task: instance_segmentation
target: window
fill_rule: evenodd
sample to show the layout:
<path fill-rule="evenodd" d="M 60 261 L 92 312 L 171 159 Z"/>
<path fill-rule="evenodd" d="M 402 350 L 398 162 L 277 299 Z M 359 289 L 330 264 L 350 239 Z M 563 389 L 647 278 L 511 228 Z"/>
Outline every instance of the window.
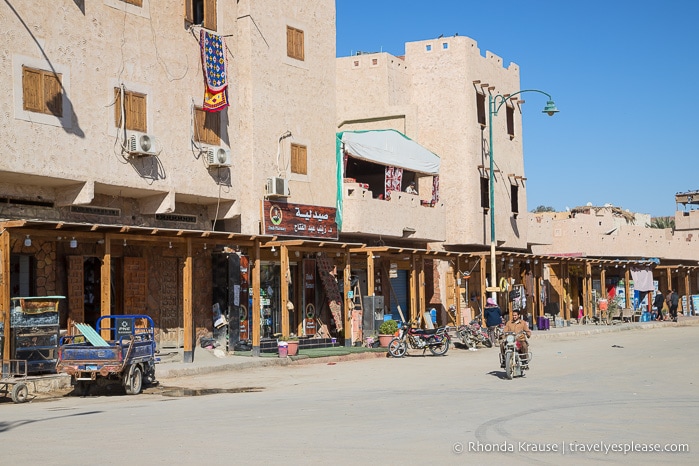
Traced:
<path fill-rule="evenodd" d="M 293 173 L 307 175 L 307 147 L 302 145 L 295 144 L 291 143 L 291 172 Z"/>
<path fill-rule="evenodd" d="M 304 31 L 294 28 L 290 26 L 287 26 L 287 55 L 288 57 L 303 61 L 304 59 Z"/>
<path fill-rule="evenodd" d="M 62 102 L 62 90 L 61 75 L 48 71 L 26 67 L 22 67 L 23 110 L 33 112 L 48 114 L 58 117 L 62 117 L 63 113 Z"/>
<path fill-rule="evenodd" d="M 220 145 L 220 112 L 208 112 L 200 108 L 196 108 L 194 118 L 194 140 L 205 144 L 214 145 Z"/>
<path fill-rule="evenodd" d="M 485 177 L 480 177 L 481 204 L 481 208 L 486 209 L 490 209 L 489 183 L 489 178 Z"/>
<path fill-rule="evenodd" d="M 448 43 L 444 42 L 443 44 L 442 42 L 442 47 L 444 50 L 448 49 L 449 46 Z"/>
<path fill-rule="evenodd" d="M 515 134 L 514 129 L 514 108 L 508 105 L 506 107 L 507 113 L 506 111 L 507 121 L 507 131 L 511 138 L 514 138 Z"/>
<path fill-rule="evenodd" d="M 519 212 L 518 205 L 518 186 L 516 185 L 511 185 L 511 211 L 516 214 Z"/>
<path fill-rule="evenodd" d="M 476 97 L 477 117 L 478 123 L 483 127 L 487 126 L 486 125 L 485 98 L 485 95 L 479 92 L 476 92 Z"/>
<path fill-rule="evenodd" d="M 123 110 L 125 117 L 125 128 L 128 130 L 147 132 L 147 109 L 146 105 L 147 99 L 147 95 L 124 90 L 124 101 Z M 121 117 L 122 113 L 121 89 L 115 87 L 115 126 L 121 129 L 122 125 Z"/>
<path fill-rule="evenodd" d="M 196 24 L 213 31 L 217 31 L 217 21 L 216 0 L 185 0 L 185 20 L 191 24 Z"/>
<path fill-rule="evenodd" d="M 143 0 L 121 0 L 124 2 L 138 7 L 142 7 L 143 5 Z"/>

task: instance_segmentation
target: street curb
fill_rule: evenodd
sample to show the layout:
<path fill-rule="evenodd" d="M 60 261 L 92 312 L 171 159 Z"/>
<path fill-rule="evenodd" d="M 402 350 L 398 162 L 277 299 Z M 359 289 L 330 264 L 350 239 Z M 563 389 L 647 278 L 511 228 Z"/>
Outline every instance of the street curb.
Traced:
<path fill-rule="evenodd" d="M 633 323 L 628 323 L 613 325 L 581 325 L 578 327 L 592 327 L 584 330 L 558 331 L 533 331 L 531 338 L 533 340 L 543 340 L 600 334 L 633 330 L 644 330 L 667 327 L 680 327 L 699 326 L 699 320 L 691 319 L 693 320 L 682 320 L 678 322 L 655 322 Z"/>

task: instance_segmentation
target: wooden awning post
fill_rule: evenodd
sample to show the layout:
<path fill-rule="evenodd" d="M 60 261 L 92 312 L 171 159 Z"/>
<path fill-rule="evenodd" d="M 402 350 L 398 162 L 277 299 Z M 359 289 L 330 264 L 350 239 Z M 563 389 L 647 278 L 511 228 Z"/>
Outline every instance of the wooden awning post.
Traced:
<path fill-rule="evenodd" d="M 252 356 L 260 357 L 261 322 L 260 309 L 260 243 L 258 239 L 255 239 L 253 248 L 252 269 L 252 289 L 253 293 L 252 300 Z"/>
<path fill-rule="evenodd" d="M 3 337 L 2 360 L 7 362 L 10 358 L 10 326 L 11 322 L 10 299 L 10 234 L 9 230 L 4 229 L 0 235 L 0 259 L 1 263 L 0 268 L 0 319 L 3 323 Z"/>
<path fill-rule="evenodd" d="M 281 328 L 283 336 L 289 336 L 290 331 L 289 326 L 289 310 L 287 306 L 289 299 L 289 295 L 288 290 L 289 286 L 290 272 L 288 252 L 288 247 L 283 244 L 279 246 L 280 253 L 280 298 Z"/>
<path fill-rule="evenodd" d="M 193 271 L 192 248 L 192 242 L 190 238 L 186 239 L 186 255 L 184 260 L 183 277 L 183 318 L 184 340 L 184 347 L 183 362 L 188 363 L 192 363 L 194 358 L 194 347 L 195 331 L 193 323 L 193 305 L 192 301 L 193 285 Z"/>
<path fill-rule="evenodd" d="M 100 316 L 111 315 L 111 234 L 105 234 L 104 241 L 104 252 L 100 272 Z M 109 329 L 103 329 L 101 333 L 102 338 L 108 340 L 110 337 L 110 333 Z"/>
<path fill-rule="evenodd" d="M 345 338 L 344 347 L 352 347 L 352 328 L 351 313 L 353 309 L 353 301 L 349 297 L 349 292 L 351 288 L 351 267 L 349 250 L 344 253 L 344 262 L 345 260 L 343 278 L 344 285 L 343 289 L 344 315 L 343 317 L 344 321 L 344 340 Z"/>

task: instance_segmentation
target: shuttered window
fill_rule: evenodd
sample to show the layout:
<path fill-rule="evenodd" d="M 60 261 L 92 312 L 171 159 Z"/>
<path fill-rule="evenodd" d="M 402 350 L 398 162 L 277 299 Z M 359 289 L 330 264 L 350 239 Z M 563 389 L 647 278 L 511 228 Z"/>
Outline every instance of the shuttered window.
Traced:
<path fill-rule="evenodd" d="M 302 145 L 291 144 L 291 172 L 293 173 L 307 175 L 307 147 Z"/>
<path fill-rule="evenodd" d="M 191 24 L 197 24 L 209 30 L 216 31 L 217 29 L 217 19 L 216 0 L 185 0 L 185 20 Z"/>
<path fill-rule="evenodd" d="M 128 130 L 147 132 L 147 108 L 146 104 L 147 100 L 147 95 L 124 90 L 124 104 L 123 108 L 125 117 L 125 128 Z M 121 117 L 122 107 L 120 88 L 115 88 L 115 125 L 120 128 L 122 127 Z"/>
<path fill-rule="evenodd" d="M 220 145 L 220 112 L 207 112 L 200 108 L 195 108 L 194 137 L 195 141 L 211 145 Z"/>
<path fill-rule="evenodd" d="M 22 79 L 23 93 L 23 110 L 48 114 L 58 117 L 63 117 L 61 75 L 49 71 L 23 67 L 23 75 Z"/>
<path fill-rule="evenodd" d="M 287 55 L 292 58 L 303 61 L 304 59 L 304 32 L 291 26 L 287 26 Z"/>
<path fill-rule="evenodd" d="M 476 92 L 477 116 L 478 123 L 482 126 L 486 126 L 485 100 L 485 95 L 480 93 L 481 92 Z"/>
<path fill-rule="evenodd" d="M 143 0 L 121 0 L 124 2 L 138 7 L 142 7 L 143 5 Z"/>
<path fill-rule="evenodd" d="M 508 135 L 512 138 L 515 136 L 514 123 L 514 108 L 508 105 L 506 108 L 507 110 L 506 114 L 507 118 L 507 131 Z"/>

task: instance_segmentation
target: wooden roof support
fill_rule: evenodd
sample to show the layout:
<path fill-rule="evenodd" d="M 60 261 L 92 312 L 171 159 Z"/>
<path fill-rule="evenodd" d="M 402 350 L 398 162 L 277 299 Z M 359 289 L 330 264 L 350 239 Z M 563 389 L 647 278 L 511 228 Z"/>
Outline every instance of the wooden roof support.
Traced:
<path fill-rule="evenodd" d="M 0 319 L 4 324 L 3 353 L 3 361 L 10 360 L 10 345 L 11 341 L 10 334 L 11 312 L 10 307 L 10 297 L 11 293 L 10 282 L 10 231 L 4 228 L 0 234 Z"/>
<path fill-rule="evenodd" d="M 183 275 L 183 316 L 184 338 L 184 349 L 183 362 L 188 363 L 192 363 L 194 359 L 194 341 L 195 337 L 194 333 L 193 316 L 193 303 L 192 299 L 193 291 L 193 269 L 192 246 L 191 239 L 188 239 L 186 245 L 186 255 L 184 260 Z"/>

